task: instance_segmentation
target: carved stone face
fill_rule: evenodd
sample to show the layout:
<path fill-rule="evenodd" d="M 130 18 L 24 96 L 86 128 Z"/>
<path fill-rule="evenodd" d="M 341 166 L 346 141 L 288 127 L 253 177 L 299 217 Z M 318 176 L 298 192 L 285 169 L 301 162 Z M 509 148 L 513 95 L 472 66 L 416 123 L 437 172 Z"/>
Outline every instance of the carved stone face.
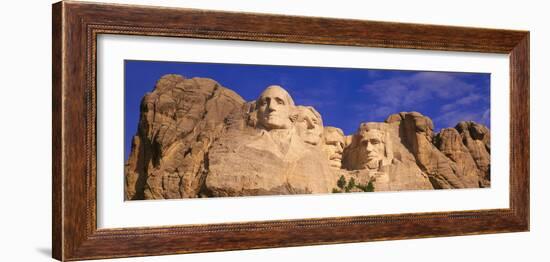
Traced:
<path fill-rule="evenodd" d="M 340 168 L 342 165 L 342 155 L 345 144 L 345 138 L 343 134 L 340 129 L 334 128 L 329 128 L 324 128 L 324 132 L 325 142 L 324 151 L 326 152 L 329 159 L 329 163 L 331 167 Z"/>
<path fill-rule="evenodd" d="M 384 134 L 381 130 L 372 129 L 361 133 L 361 138 L 360 143 L 362 154 L 362 161 L 367 167 L 371 169 L 378 168 L 380 163 L 385 157 L 385 151 Z"/>
<path fill-rule="evenodd" d="M 290 114 L 291 110 L 294 106 L 294 103 L 287 92 L 279 86 L 270 86 L 263 91 L 257 101 L 258 119 L 258 123 L 267 130 L 278 129 L 287 129 L 291 127 Z"/>
<path fill-rule="evenodd" d="M 305 143 L 314 145 L 318 145 L 321 140 L 323 132 L 323 128 L 322 121 L 320 114 L 311 107 L 298 106 L 296 109 L 297 118 L 296 119 L 295 125 L 299 135 Z"/>

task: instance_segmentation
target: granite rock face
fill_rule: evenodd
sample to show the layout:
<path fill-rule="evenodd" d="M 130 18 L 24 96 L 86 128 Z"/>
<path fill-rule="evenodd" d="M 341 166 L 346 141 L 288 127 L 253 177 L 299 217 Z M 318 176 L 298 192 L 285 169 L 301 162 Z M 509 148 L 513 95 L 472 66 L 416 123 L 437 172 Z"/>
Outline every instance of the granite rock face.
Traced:
<path fill-rule="evenodd" d="M 467 122 L 461 122 L 455 127 L 462 137 L 462 141 L 468 150 L 480 172 L 480 187 L 490 187 L 490 130 L 484 126 L 471 121 Z"/>
<path fill-rule="evenodd" d="M 205 182 L 203 196 L 237 196 L 324 193 L 331 192 L 329 183 L 332 178 L 332 174 L 328 164 L 328 160 L 322 152 L 311 146 L 303 143 L 291 130 L 279 135 L 288 137 L 288 148 L 286 153 L 279 151 L 271 132 L 251 132 L 245 135 L 240 132 L 229 132 L 215 143 L 210 150 L 209 172 Z"/>
<path fill-rule="evenodd" d="M 291 97 L 284 89 L 278 86 L 269 86 L 256 101 L 245 107 L 243 120 L 248 119 L 245 123 L 229 126 L 226 133 L 215 142 L 209 152 L 209 168 L 204 187 L 203 196 L 235 196 L 326 193 L 330 192 L 330 182 L 332 178 L 332 173 L 329 167 L 328 158 L 322 150 L 322 141 L 323 127 L 320 115 L 316 110 L 310 107 L 295 106 Z"/>
<path fill-rule="evenodd" d="M 139 126 L 132 142 L 132 150 L 125 166 L 125 200 L 299 194 L 321 194 L 325 193 L 418 190 L 490 187 L 490 130 L 473 122 L 460 122 L 453 128 L 445 128 L 436 134 L 431 119 L 416 112 L 403 112 L 391 115 L 383 123 L 373 122 L 360 123 L 357 132 L 347 136 L 337 127 L 324 126 L 321 114 L 310 106 L 295 105 L 291 96 L 281 86 L 269 86 L 253 101 L 247 102 L 234 92 L 211 79 L 203 78 L 187 79 L 179 75 L 165 75 L 158 81 L 153 91 L 142 97 Z"/>
<path fill-rule="evenodd" d="M 361 124 L 356 134 L 353 135 L 351 143 L 345 149 L 342 163 L 343 167 L 353 173 L 358 174 L 359 178 L 355 179 L 366 182 L 371 180 L 376 191 L 422 190 L 427 189 L 434 189 L 427 175 L 418 167 L 414 156 L 402 143 L 399 134 L 399 124 L 393 123 L 380 123 L 370 122 Z"/>
<path fill-rule="evenodd" d="M 419 168 L 426 173 L 435 189 L 466 188 L 485 187 L 490 185 L 489 178 L 484 178 L 489 176 L 490 158 L 488 151 L 481 150 L 485 140 L 489 144 L 489 130 L 484 126 L 470 122 L 461 122 L 454 128 L 444 128 L 437 134 L 433 134 L 433 124 L 431 119 L 417 112 L 404 112 L 392 115 L 385 122 L 399 124 L 399 135 L 402 142 L 413 155 Z M 478 154 L 478 162 L 487 164 L 483 168 L 479 168 L 484 164 L 476 164 L 472 151 Z M 477 141 L 471 137 L 470 129 L 475 129 Z"/>
<path fill-rule="evenodd" d="M 242 108 L 245 102 L 240 96 L 231 90 L 223 87 L 211 79 L 201 78 L 186 79 L 178 75 L 165 75 L 157 82 L 154 91 L 145 95 L 141 104 L 141 112 L 137 135 L 133 137 L 132 149 L 127 163 L 125 167 L 126 175 L 126 199 L 160 199 L 196 197 L 204 180 L 206 156 L 211 143 L 221 135 L 230 113 Z"/>

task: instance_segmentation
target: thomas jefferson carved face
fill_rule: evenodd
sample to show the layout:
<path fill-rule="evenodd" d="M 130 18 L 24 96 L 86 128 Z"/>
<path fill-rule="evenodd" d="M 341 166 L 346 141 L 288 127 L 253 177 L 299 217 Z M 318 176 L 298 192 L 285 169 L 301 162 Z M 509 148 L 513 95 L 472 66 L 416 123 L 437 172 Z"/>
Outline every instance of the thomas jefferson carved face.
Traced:
<path fill-rule="evenodd" d="M 339 128 L 331 127 L 326 127 L 324 130 L 324 134 L 325 142 L 324 151 L 326 152 L 329 159 L 329 163 L 331 167 L 340 168 L 342 164 L 341 162 L 342 158 L 343 149 L 345 145 L 345 138 L 343 132 Z"/>
<path fill-rule="evenodd" d="M 294 102 L 286 90 L 279 86 L 270 86 L 265 89 L 257 100 L 257 109 L 258 123 L 267 130 L 278 129 L 286 129 L 290 128 L 292 124 L 290 118 L 291 111 L 294 107 Z"/>
<path fill-rule="evenodd" d="M 362 154 L 362 161 L 367 168 L 371 169 L 378 168 L 381 162 L 385 157 L 385 153 L 386 147 L 384 139 L 384 133 L 380 130 L 373 129 L 366 131 L 361 132 L 361 138 L 360 143 Z"/>
<path fill-rule="evenodd" d="M 321 139 L 323 132 L 323 128 L 322 119 L 319 113 L 312 107 L 297 106 L 296 109 L 296 116 L 295 125 L 297 129 L 299 135 L 305 143 L 314 145 L 318 145 Z"/>

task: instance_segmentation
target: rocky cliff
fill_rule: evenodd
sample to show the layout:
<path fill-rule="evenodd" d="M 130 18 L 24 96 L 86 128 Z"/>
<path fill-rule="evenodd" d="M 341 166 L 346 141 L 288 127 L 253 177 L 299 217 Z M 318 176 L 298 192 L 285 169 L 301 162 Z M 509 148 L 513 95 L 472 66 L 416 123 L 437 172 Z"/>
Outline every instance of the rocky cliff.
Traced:
<path fill-rule="evenodd" d="M 234 92 L 211 79 L 201 78 L 187 79 L 179 75 L 165 75 L 158 81 L 153 91 L 143 97 L 140 110 L 141 114 L 136 134 L 133 138 L 131 152 L 125 166 L 125 196 L 126 200 L 294 194 L 444 189 L 490 187 L 490 133 L 487 127 L 471 122 L 461 122 L 452 128 L 445 128 L 436 134 L 431 119 L 416 112 L 403 112 L 389 116 L 384 123 L 359 123 L 356 134 L 347 136 L 337 127 L 324 126 L 321 115 L 312 107 L 295 105 L 290 95 L 281 86 L 271 86 L 265 89 L 255 101 L 247 102 Z"/>
<path fill-rule="evenodd" d="M 213 80 L 202 78 L 187 79 L 178 75 L 166 75 L 158 81 L 153 92 L 146 94 L 143 98 L 141 104 L 141 113 L 137 132 L 133 139 L 131 152 L 125 167 L 126 199 L 156 199 L 197 197 L 206 175 L 206 168 L 208 161 L 208 151 L 213 141 L 220 137 L 230 114 L 244 105 L 245 101 L 237 94 L 229 89 L 223 87 Z"/>

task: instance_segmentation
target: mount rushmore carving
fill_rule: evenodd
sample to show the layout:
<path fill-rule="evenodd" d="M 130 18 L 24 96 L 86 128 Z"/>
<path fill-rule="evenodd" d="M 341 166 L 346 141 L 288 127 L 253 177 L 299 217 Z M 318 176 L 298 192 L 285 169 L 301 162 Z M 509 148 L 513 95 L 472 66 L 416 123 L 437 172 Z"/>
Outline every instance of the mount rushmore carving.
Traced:
<path fill-rule="evenodd" d="M 385 122 L 358 123 L 357 133 L 347 136 L 337 127 L 324 126 L 322 116 L 314 107 L 297 105 L 283 87 L 272 85 L 263 90 L 256 100 L 247 102 L 234 92 L 211 79 L 203 78 L 187 79 L 179 75 L 165 75 L 157 83 L 154 90 L 144 96 L 141 103 L 139 124 L 125 168 L 125 200 L 299 194 L 315 194 L 345 192 L 421 190 L 490 187 L 490 131 L 484 126 L 471 122 L 460 122 L 453 128 L 445 128 L 435 135 L 431 119 L 416 112 L 403 112 L 389 116 Z"/>

